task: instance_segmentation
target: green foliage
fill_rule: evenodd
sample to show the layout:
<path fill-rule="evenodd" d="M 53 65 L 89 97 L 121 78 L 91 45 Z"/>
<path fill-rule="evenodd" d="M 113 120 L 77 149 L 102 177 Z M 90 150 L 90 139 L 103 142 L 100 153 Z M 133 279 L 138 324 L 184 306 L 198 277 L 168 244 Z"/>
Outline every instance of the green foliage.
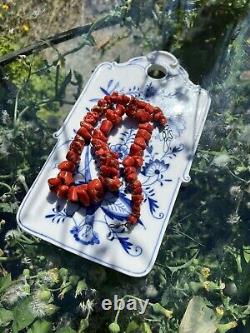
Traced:
<path fill-rule="evenodd" d="M 69 327 L 67 328 L 62 328 L 55 332 L 58 333 L 73 333 L 77 332 Z"/>
<path fill-rule="evenodd" d="M 38 320 L 36 321 L 35 321 L 33 325 L 32 325 L 30 329 L 28 329 L 27 333 L 38 333 L 36 332 L 43 333 L 50 333 L 52 329 L 52 324 L 49 322 L 45 320 Z"/>
<path fill-rule="evenodd" d="M 13 328 L 13 333 L 16 333 L 20 331 L 29 326 L 33 322 L 36 317 L 35 315 L 30 308 L 30 306 L 31 298 L 26 298 L 15 306 L 13 309 L 13 323 L 12 330 Z"/>
<path fill-rule="evenodd" d="M 8 274 L 0 278 L 0 293 L 1 293 L 7 289 L 11 284 L 12 280 L 11 282 L 11 274 Z"/>
<path fill-rule="evenodd" d="M 242 19 L 247 10 L 248 2 L 244 0 L 234 0 L 193 1 L 194 7 L 187 7 L 188 1 L 178 1 L 179 5 L 170 9 L 172 1 L 125 1 L 95 21 L 88 35 L 82 37 L 82 43 L 77 49 L 86 46 L 93 47 L 95 43 L 93 31 L 118 22 L 144 53 L 153 49 L 165 49 L 174 52 L 189 71 L 192 79 L 199 82 L 211 92 L 212 104 L 210 112 L 192 168 L 192 182 L 181 190 L 154 269 L 145 279 L 130 278 L 82 259 L 26 234 L 15 228 L 15 214 L 19 204 L 47 157 L 55 141 L 52 137 L 53 131 L 59 128 L 62 120 L 82 89 L 83 81 L 81 74 L 65 68 L 65 59 L 74 49 L 63 54 L 55 50 L 56 58 L 52 63 L 47 63 L 39 54 L 20 58 L 1 70 L 0 103 L 0 187 L 1 237 L 0 262 L 1 266 L 0 289 L 0 332 L 54 332 L 58 333 L 105 332 L 157 332 L 161 333 L 192 332 L 235 332 L 248 333 L 250 329 L 250 286 L 249 209 L 249 124 L 249 63 L 245 54 L 249 48 L 248 19 Z M 116 312 L 101 310 L 101 301 L 105 298 L 113 299 L 114 293 L 124 298 L 151 299 L 144 315 L 124 310 Z M 18 48 L 23 41 L 24 32 L 19 29 L 13 34 L 0 34 L 0 55 L 6 54 Z M 1 13 L 9 25 L 15 17 L 6 12 Z"/>
<path fill-rule="evenodd" d="M 0 307 L 0 327 L 3 327 L 8 325 L 13 319 L 13 315 L 12 311 L 6 309 L 2 307 Z"/>

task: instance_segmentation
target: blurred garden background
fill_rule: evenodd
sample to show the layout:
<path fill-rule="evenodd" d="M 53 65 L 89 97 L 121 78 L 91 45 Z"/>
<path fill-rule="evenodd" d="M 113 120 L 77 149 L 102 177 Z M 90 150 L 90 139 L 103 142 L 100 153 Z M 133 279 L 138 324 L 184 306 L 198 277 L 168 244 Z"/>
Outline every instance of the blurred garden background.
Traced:
<path fill-rule="evenodd" d="M 91 0 L 17 1 L 0 2 L 0 243 L 0 332 L 57 333 L 91 332 L 162 333 L 225 333 L 250 333 L 250 148 L 250 84 L 250 25 L 249 0 L 134 0 L 122 1 Z M 188 72 L 191 80 L 209 91 L 212 103 L 191 171 L 192 182 L 181 189 L 154 268 L 145 278 L 132 278 L 90 262 L 22 232 L 17 228 L 15 212 L 56 142 L 52 135 L 61 125 L 97 64 L 104 61 L 123 62 L 132 57 L 145 54 L 153 50 L 165 50 L 173 53 Z M 104 311 L 101 307 L 102 298 L 112 298 L 116 293 L 120 298 L 133 297 L 151 300 L 144 315 L 134 311 Z M 56 44 L 48 38 L 66 32 L 70 38 L 66 41 Z M 10 55 L 15 52 L 29 45 L 34 45 L 32 54 Z M 87 25 L 81 32 L 75 28 Z M 40 41 L 47 47 L 38 48 Z"/>

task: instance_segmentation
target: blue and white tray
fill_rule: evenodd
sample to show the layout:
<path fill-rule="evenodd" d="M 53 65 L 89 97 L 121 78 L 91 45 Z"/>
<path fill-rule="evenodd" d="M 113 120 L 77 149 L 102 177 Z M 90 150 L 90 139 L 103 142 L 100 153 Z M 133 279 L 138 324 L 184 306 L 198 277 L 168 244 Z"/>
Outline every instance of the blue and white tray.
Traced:
<path fill-rule="evenodd" d="M 194 155 L 204 124 L 210 104 L 210 99 L 206 91 L 195 85 L 189 80 L 187 72 L 182 68 L 175 57 L 167 52 L 155 51 L 143 57 L 134 58 L 125 63 L 103 63 L 98 66 L 66 119 L 62 128 L 55 134 L 58 141 L 23 201 L 18 211 L 17 218 L 18 223 L 23 230 L 80 256 L 129 275 L 138 277 L 146 275 L 152 268 L 156 258 L 181 184 L 190 181 L 189 173 Z M 64 159 L 70 143 L 79 127 L 79 123 L 84 114 L 103 96 L 115 91 L 143 99 L 162 109 L 169 120 L 168 124 L 162 132 L 155 128 L 149 145 L 145 153 L 145 161 L 139 176 L 142 183 L 145 200 L 142 206 L 141 222 L 129 233 L 122 227 L 114 227 L 125 221 L 130 211 L 130 195 L 125 193 L 123 186 L 118 195 L 107 194 L 103 202 L 97 207 L 84 208 L 74 204 L 69 204 L 58 198 L 48 190 L 47 179 L 57 174 L 57 164 Z M 136 129 L 133 123 L 125 121 L 122 126 L 109 140 L 113 150 L 119 152 L 121 158 L 127 154 L 134 137 Z M 88 181 L 96 176 L 96 167 L 89 148 L 85 148 L 76 178 L 79 183 Z M 162 79 L 151 78 L 148 74 L 153 68 L 158 68 L 166 74 Z"/>

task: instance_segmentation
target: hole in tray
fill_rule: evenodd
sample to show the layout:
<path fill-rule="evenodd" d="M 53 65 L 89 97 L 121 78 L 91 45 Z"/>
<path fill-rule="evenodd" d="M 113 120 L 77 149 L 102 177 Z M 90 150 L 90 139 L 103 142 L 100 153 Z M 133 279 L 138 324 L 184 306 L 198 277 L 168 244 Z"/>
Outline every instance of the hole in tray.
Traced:
<path fill-rule="evenodd" d="M 148 76 L 155 79 L 161 79 L 165 77 L 167 73 L 166 68 L 161 65 L 157 64 L 153 64 L 148 67 L 147 72 Z"/>

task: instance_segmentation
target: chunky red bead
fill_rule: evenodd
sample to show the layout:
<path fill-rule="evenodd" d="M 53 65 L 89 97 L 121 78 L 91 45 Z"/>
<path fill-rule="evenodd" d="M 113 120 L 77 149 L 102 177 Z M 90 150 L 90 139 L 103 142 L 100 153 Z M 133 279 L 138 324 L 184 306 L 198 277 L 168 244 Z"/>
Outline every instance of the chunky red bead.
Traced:
<path fill-rule="evenodd" d="M 133 155 L 137 155 L 141 156 L 143 153 L 143 149 L 138 145 L 134 143 L 133 143 L 130 148 L 130 154 Z"/>
<path fill-rule="evenodd" d="M 85 127 L 88 131 L 89 132 L 91 132 L 92 131 L 94 127 L 89 123 L 82 121 L 81 120 L 80 125 L 81 127 Z"/>
<path fill-rule="evenodd" d="M 122 118 L 113 110 L 108 109 L 105 114 L 107 119 L 112 122 L 113 125 L 115 126 L 119 124 L 121 122 Z"/>
<path fill-rule="evenodd" d="M 99 105 L 97 106 L 104 107 L 107 105 L 107 101 L 104 99 L 100 99 L 102 100 L 99 100 L 97 104 Z"/>
<path fill-rule="evenodd" d="M 134 141 L 134 143 L 138 145 L 143 149 L 145 149 L 147 145 L 143 137 L 136 137 Z"/>
<path fill-rule="evenodd" d="M 107 143 L 102 141 L 103 140 L 98 139 L 94 139 L 92 138 L 91 142 L 92 144 L 95 148 L 97 150 L 102 148 L 103 149 L 107 149 L 108 147 Z"/>
<path fill-rule="evenodd" d="M 125 157 L 123 161 L 122 160 L 122 164 L 124 165 L 124 167 L 130 166 L 134 166 L 135 163 L 134 158 L 134 157 L 127 155 L 129 156 Z"/>
<path fill-rule="evenodd" d="M 127 109 L 123 106 L 125 105 L 119 104 L 118 104 L 115 110 L 115 111 L 121 118 L 123 116 L 126 110 Z"/>
<path fill-rule="evenodd" d="M 136 135 L 136 137 L 143 137 L 147 143 L 149 141 L 151 137 L 151 133 L 150 133 L 147 131 L 143 129 L 139 129 Z"/>
<path fill-rule="evenodd" d="M 104 183 L 105 185 L 109 191 L 114 192 L 118 191 L 118 190 L 122 184 L 119 178 L 115 177 L 114 178 L 110 178 L 106 177 Z"/>
<path fill-rule="evenodd" d="M 130 216 L 129 214 L 128 221 L 131 225 L 135 225 L 136 224 L 138 219 L 135 215 L 131 214 Z"/>
<path fill-rule="evenodd" d="M 107 142 L 107 137 L 102 133 L 100 129 L 94 129 L 93 133 L 92 135 L 93 139 L 98 139 L 104 142 Z"/>
<path fill-rule="evenodd" d="M 75 165 L 72 161 L 64 161 L 60 163 L 59 162 L 58 169 L 59 169 L 63 171 L 71 171 L 72 173 L 73 169 L 74 171 Z"/>
<path fill-rule="evenodd" d="M 80 159 L 79 153 L 78 153 L 75 151 L 71 149 L 70 149 L 67 154 L 66 157 L 67 160 L 74 164 L 74 165 L 78 163 Z M 72 170 L 74 169 L 70 170 L 68 171 L 74 171 Z"/>
<path fill-rule="evenodd" d="M 58 188 L 57 192 L 57 196 L 60 198 L 66 199 L 68 194 L 69 186 L 65 185 L 60 185 Z"/>
<path fill-rule="evenodd" d="M 113 123 L 109 120 L 103 120 L 101 124 L 100 129 L 105 136 L 107 136 L 110 132 L 113 127 Z"/>
<path fill-rule="evenodd" d="M 69 147 L 72 150 L 78 154 L 81 154 L 82 150 L 84 146 L 84 142 L 79 141 L 74 139 L 71 143 Z"/>
<path fill-rule="evenodd" d="M 68 191 L 68 200 L 72 202 L 77 202 L 78 200 L 77 186 L 71 186 Z"/>
<path fill-rule="evenodd" d="M 101 160 L 102 165 L 103 165 L 116 168 L 117 170 L 119 167 L 119 161 L 115 158 L 109 157 L 105 157 L 102 159 Z"/>
<path fill-rule="evenodd" d="M 148 123 L 142 123 L 144 124 L 139 124 L 138 128 L 140 129 L 144 129 L 145 130 L 151 134 L 152 134 L 153 128 L 154 128 L 152 124 Z"/>
<path fill-rule="evenodd" d="M 66 171 L 62 171 L 60 172 L 59 172 L 58 176 L 64 184 L 69 186 L 70 185 L 74 183 L 74 178 L 73 180 L 72 172 Z"/>
<path fill-rule="evenodd" d="M 137 174 L 135 173 L 131 173 L 126 176 L 125 177 L 125 178 L 129 183 L 135 181 L 137 178 Z"/>
<path fill-rule="evenodd" d="M 150 121 L 152 117 L 151 116 L 147 111 L 139 109 L 135 114 L 135 118 L 137 119 L 139 123 L 146 123 Z"/>
<path fill-rule="evenodd" d="M 129 166 L 130 167 L 126 167 L 125 170 L 125 175 L 127 175 L 131 173 L 136 173 L 137 171 L 135 167 Z"/>
<path fill-rule="evenodd" d="M 89 141 L 91 139 L 91 135 L 89 131 L 84 127 L 83 126 L 79 128 L 77 132 L 77 134 L 81 136 L 83 138 L 85 139 L 83 140 Z"/>
<path fill-rule="evenodd" d="M 103 176 L 114 177 L 120 176 L 119 175 L 119 170 L 116 168 L 103 165 L 100 167 L 100 171 Z"/>
<path fill-rule="evenodd" d="M 62 183 L 61 179 L 59 178 L 52 178 L 48 179 L 48 182 L 50 190 L 53 191 L 57 190 L 57 189 Z"/>

